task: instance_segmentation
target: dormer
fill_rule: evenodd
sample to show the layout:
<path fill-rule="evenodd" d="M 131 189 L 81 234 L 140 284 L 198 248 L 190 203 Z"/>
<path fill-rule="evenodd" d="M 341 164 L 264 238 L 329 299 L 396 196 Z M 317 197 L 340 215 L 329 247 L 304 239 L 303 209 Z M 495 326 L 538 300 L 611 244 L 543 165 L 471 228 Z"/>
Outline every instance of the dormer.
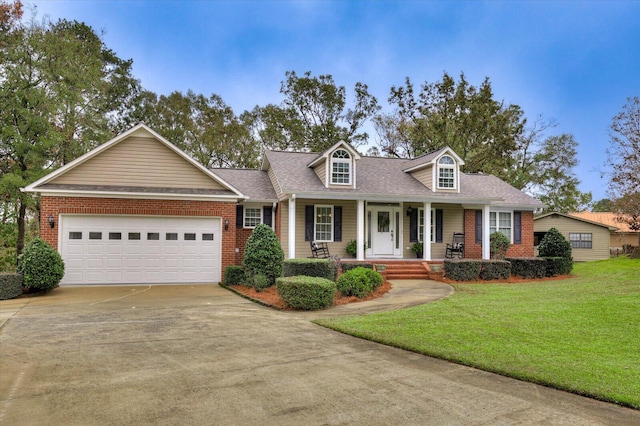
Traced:
<path fill-rule="evenodd" d="M 356 161 L 360 159 L 359 153 L 350 145 L 344 141 L 340 141 L 319 155 L 315 160 L 308 164 L 308 167 L 312 168 L 318 177 L 326 188 L 341 189 L 352 189 L 356 188 Z"/>
<path fill-rule="evenodd" d="M 411 161 L 409 166 L 403 171 L 410 174 L 424 185 L 434 192 L 456 193 L 460 193 L 460 169 L 465 163 L 451 148 L 447 147 L 432 153 L 426 154 Z"/>

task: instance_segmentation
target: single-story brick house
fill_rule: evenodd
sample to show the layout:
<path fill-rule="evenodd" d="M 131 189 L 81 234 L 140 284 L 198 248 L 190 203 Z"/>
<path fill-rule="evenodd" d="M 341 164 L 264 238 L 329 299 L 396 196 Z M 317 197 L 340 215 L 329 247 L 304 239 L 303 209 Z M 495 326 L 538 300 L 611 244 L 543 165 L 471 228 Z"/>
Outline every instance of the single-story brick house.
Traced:
<path fill-rule="evenodd" d="M 550 212 L 534 218 L 534 244 L 538 244 L 549 229 L 556 228 L 572 244 L 572 253 L 574 261 L 588 261 L 609 259 L 612 249 L 618 248 L 622 249 L 623 244 L 638 245 L 638 233 L 630 230 L 628 226 L 615 220 L 616 213 L 603 213 L 581 212 L 566 213 Z"/>
<path fill-rule="evenodd" d="M 41 194 L 41 237 L 59 250 L 66 264 L 66 274 L 61 284 L 175 283 L 220 281 L 227 266 L 240 263 L 245 243 L 255 224 L 265 223 L 273 227 L 282 244 L 286 258 L 310 257 L 310 240 L 328 243 L 331 254 L 346 257 L 346 245 L 351 240 L 357 240 L 357 259 L 416 259 L 410 247 L 416 241 L 425 241 L 423 255 L 424 260 L 444 258 L 446 243 L 450 243 L 455 232 L 465 233 L 465 258 L 490 258 L 488 242 L 490 232 L 504 232 L 513 243 L 508 256 L 533 256 L 533 215 L 543 204 L 491 175 L 462 173 L 464 161 L 448 147 L 411 160 L 361 156 L 350 144 L 339 142 L 322 153 L 265 151 L 260 170 L 230 169 L 207 169 L 144 124 L 140 124 L 28 186 L 23 190 Z"/>

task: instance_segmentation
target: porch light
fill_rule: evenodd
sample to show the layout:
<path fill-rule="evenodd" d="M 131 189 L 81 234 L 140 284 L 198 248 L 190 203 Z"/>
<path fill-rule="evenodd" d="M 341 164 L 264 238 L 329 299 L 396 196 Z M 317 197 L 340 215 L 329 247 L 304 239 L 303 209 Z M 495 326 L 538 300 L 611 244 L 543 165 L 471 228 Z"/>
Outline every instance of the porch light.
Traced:
<path fill-rule="evenodd" d="M 52 230 L 55 226 L 55 220 L 53 215 L 51 213 L 48 217 L 48 223 L 51 229 L 52 227 Z"/>
<path fill-rule="evenodd" d="M 224 230 L 227 231 L 229 230 L 229 220 L 227 219 L 225 219 L 224 224 Z"/>
<path fill-rule="evenodd" d="M 411 215 L 413 211 L 413 209 L 410 205 L 407 209 L 407 216 L 411 216 Z"/>

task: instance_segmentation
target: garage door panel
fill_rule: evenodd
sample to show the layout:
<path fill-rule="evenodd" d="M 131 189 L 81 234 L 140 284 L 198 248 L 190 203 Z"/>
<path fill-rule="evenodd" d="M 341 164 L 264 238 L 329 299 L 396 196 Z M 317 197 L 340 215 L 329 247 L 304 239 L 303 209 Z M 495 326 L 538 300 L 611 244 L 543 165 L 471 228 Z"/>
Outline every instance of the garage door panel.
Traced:
<path fill-rule="evenodd" d="M 221 269 L 220 218 L 154 217 L 132 216 L 88 216 L 63 214 L 60 219 L 61 235 L 61 253 L 65 261 L 66 271 L 62 284 L 157 283 L 205 282 L 220 281 Z"/>

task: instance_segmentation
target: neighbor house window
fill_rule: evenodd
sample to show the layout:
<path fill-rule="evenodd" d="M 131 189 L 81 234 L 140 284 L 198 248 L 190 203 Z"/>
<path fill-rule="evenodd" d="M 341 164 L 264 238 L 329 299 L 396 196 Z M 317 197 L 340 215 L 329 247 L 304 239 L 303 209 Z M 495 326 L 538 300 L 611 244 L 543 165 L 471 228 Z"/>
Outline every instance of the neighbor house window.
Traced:
<path fill-rule="evenodd" d="M 569 238 L 572 248 L 581 249 L 592 249 L 592 233 L 570 233 Z"/>
<path fill-rule="evenodd" d="M 490 212 L 490 233 L 500 232 L 504 234 L 508 238 L 511 243 L 512 239 L 512 212 Z"/>
<path fill-rule="evenodd" d="M 333 206 L 324 206 L 317 205 L 315 208 L 315 241 L 333 241 Z"/>
<path fill-rule="evenodd" d="M 260 207 L 255 208 L 247 207 L 244 210 L 244 228 L 253 228 L 262 222 L 262 208 Z"/>
<path fill-rule="evenodd" d="M 331 160 L 331 184 L 342 184 L 347 185 L 351 184 L 351 156 L 345 149 L 338 149 L 333 154 Z"/>
<path fill-rule="evenodd" d="M 437 187 L 440 189 L 456 189 L 455 174 L 455 161 L 449 156 L 445 155 L 439 159 L 438 164 L 438 183 Z"/>
<path fill-rule="evenodd" d="M 424 209 L 419 209 L 418 218 L 419 216 L 418 225 L 418 241 L 423 242 L 424 240 Z M 431 242 L 436 242 L 435 229 L 435 209 L 431 209 L 430 228 L 431 238 Z"/>

